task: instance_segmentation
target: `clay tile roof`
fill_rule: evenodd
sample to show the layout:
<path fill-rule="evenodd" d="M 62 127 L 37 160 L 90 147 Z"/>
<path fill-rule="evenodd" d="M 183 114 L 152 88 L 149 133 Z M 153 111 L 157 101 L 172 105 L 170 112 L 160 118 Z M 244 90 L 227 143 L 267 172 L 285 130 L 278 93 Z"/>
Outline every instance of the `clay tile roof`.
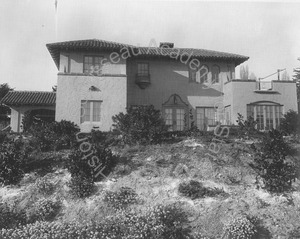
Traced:
<path fill-rule="evenodd" d="M 121 48 L 127 48 L 132 51 L 139 52 L 138 56 L 147 57 L 147 56 L 158 57 L 169 57 L 173 53 L 179 51 L 179 55 L 190 55 L 196 58 L 210 60 L 228 60 L 234 62 L 236 66 L 240 64 L 249 59 L 249 57 L 241 55 L 223 52 L 202 49 L 184 48 L 170 48 L 148 47 L 140 47 L 108 41 L 95 39 L 91 39 L 87 40 L 83 40 L 71 41 L 52 43 L 46 45 L 57 67 L 59 67 L 59 61 L 60 51 L 65 50 L 87 50 L 98 51 L 103 50 L 120 52 Z"/>
<path fill-rule="evenodd" d="M 56 93 L 54 92 L 33 91 L 9 91 L 2 99 L 0 103 L 3 104 L 10 106 L 32 105 L 41 106 L 54 106 L 56 101 Z"/>

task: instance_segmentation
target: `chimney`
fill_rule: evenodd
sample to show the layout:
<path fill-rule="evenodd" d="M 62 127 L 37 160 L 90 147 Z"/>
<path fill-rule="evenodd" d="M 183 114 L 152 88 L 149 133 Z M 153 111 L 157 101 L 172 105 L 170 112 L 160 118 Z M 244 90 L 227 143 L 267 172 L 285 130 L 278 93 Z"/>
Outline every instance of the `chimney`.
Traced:
<path fill-rule="evenodd" d="M 162 48 L 173 48 L 174 47 L 174 43 L 166 42 L 160 42 L 160 43 L 159 47 Z"/>

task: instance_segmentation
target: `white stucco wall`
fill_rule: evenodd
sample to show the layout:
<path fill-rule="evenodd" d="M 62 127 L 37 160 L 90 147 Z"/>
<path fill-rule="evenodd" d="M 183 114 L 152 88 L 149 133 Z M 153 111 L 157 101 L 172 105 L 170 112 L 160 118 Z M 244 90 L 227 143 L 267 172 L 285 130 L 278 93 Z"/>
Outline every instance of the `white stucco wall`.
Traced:
<path fill-rule="evenodd" d="M 68 75 L 58 74 L 58 83 L 56 99 L 56 121 L 65 120 L 69 120 L 75 123 L 80 127 L 82 131 L 87 132 L 91 130 L 94 126 L 99 127 L 100 130 L 107 131 L 111 129 L 112 123 L 112 117 L 120 112 L 124 112 L 126 108 L 126 94 L 127 88 L 126 81 L 126 76 L 95 76 L 73 75 Z M 101 121 L 81 124 L 80 121 L 80 116 L 81 100 L 97 100 L 102 101 L 101 106 Z M 93 86 L 101 90 L 99 91 L 92 91 L 88 89 Z"/>
<path fill-rule="evenodd" d="M 269 101 L 281 104 L 283 105 L 283 113 L 285 113 L 291 109 L 297 111 L 297 102 L 296 87 L 296 83 L 291 81 L 286 82 L 284 81 L 273 81 L 273 90 L 269 93 L 260 93 L 256 91 L 256 81 L 232 81 L 224 85 L 224 104 L 231 104 L 231 115 L 232 123 L 236 122 L 238 112 L 239 113 L 246 117 L 247 113 L 247 104 L 253 103 L 259 101 Z M 267 90 L 263 92 L 268 92 Z"/>

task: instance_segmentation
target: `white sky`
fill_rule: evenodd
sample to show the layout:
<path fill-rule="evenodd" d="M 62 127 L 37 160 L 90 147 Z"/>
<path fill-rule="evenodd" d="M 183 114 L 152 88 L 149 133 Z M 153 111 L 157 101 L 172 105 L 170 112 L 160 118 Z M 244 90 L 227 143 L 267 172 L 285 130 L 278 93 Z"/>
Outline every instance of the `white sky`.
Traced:
<path fill-rule="evenodd" d="M 55 11 L 55 0 L 1 0 L 0 11 L 0 83 L 7 83 L 17 90 L 51 90 L 51 86 L 55 85 L 57 80 L 57 69 L 45 45 L 52 42 L 95 38 L 136 45 L 147 46 L 152 38 L 158 43 L 164 41 L 173 42 L 175 47 L 200 48 L 235 53 L 251 57 L 244 65 L 248 65 L 250 72 L 254 72 L 257 77 L 263 77 L 275 72 L 279 69 L 286 68 L 288 73 L 292 78 L 293 68 L 300 67 L 300 62 L 296 60 L 300 55 L 300 2 L 221 2 L 177 1 L 131 1 L 69 0 L 58 0 L 58 6 L 57 17 Z M 239 66 L 236 71 L 239 77 Z"/>

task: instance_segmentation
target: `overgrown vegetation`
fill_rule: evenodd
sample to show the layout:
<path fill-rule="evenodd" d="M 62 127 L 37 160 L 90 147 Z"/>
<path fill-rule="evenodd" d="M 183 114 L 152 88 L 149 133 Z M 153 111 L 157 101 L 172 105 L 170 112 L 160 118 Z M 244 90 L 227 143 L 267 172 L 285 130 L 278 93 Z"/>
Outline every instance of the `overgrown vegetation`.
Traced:
<path fill-rule="evenodd" d="M 295 180 L 296 174 L 295 168 L 293 162 L 287 160 L 286 157 L 290 154 L 291 150 L 288 144 L 284 141 L 283 137 L 283 133 L 277 130 L 271 130 L 264 138 L 262 142 L 260 147 L 256 149 L 257 151 L 254 168 L 258 170 L 259 174 L 263 179 L 265 187 L 268 191 L 273 192 L 279 193 L 290 190 L 292 186 L 292 182 Z"/>
<path fill-rule="evenodd" d="M 290 135 L 291 134 L 300 134 L 300 114 L 295 111 L 291 110 L 289 110 L 285 115 L 284 113 L 284 117 L 281 119 L 280 128 L 283 132 Z"/>
<path fill-rule="evenodd" d="M 127 207 L 128 205 L 136 203 L 138 199 L 138 196 L 134 190 L 128 187 L 122 187 L 117 191 L 115 192 L 107 191 L 105 195 L 104 200 L 108 205 L 116 209 L 123 209 Z"/>
<path fill-rule="evenodd" d="M 113 117 L 114 125 L 115 129 L 119 132 L 122 137 L 123 142 L 127 144 L 137 144 L 135 143 L 144 144 L 156 142 L 159 142 L 161 137 L 160 135 L 165 132 L 166 132 L 168 128 L 165 124 L 164 120 L 161 115 L 160 111 L 155 109 L 153 105 L 149 106 L 144 106 L 130 107 L 125 114 L 121 113 Z"/>
<path fill-rule="evenodd" d="M 184 182 L 179 185 L 178 191 L 184 196 L 188 197 L 192 199 L 202 198 L 206 196 L 207 197 L 213 197 L 217 195 L 226 195 L 226 194 L 223 190 L 215 188 L 213 189 L 204 187 L 202 183 L 199 182 L 194 180 L 190 180 L 189 182 Z"/>
<path fill-rule="evenodd" d="M 1 183 L 5 185 L 18 183 L 20 181 L 24 174 L 23 168 L 24 162 L 25 157 L 26 159 L 26 153 L 22 148 L 22 144 L 23 143 L 18 140 L 14 141 L 4 142 L 0 145 L 0 183 Z"/>
<path fill-rule="evenodd" d="M 91 196 L 94 190 L 94 183 L 93 178 L 82 176 L 84 175 L 75 175 L 74 177 L 73 175 L 68 185 L 69 186 L 71 195 L 75 197 L 76 198 L 83 198 Z"/>
<path fill-rule="evenodd" d="M 253 117 L 249 116 L 246 121 L 244 118 L 244 116 L 238 113 L 238 118 L 236 122 L 238 123 L 239 129 L 238 134 L 240 137 L 249 138 L 254 137 L 258 134 L 258 130 L 256 129 L 257 121 L 257 120 L 255 121 Z"/>
<path fill-rule="evenodd" d="M 254 221 L 250 218 L 244 215 L 240 215 L 232 220 L 226 225 L 224 229 L 225 233 L 223 238 L 228 239 L 252 239 L 257 238 L 256 236 L 257 230 Z"/>

